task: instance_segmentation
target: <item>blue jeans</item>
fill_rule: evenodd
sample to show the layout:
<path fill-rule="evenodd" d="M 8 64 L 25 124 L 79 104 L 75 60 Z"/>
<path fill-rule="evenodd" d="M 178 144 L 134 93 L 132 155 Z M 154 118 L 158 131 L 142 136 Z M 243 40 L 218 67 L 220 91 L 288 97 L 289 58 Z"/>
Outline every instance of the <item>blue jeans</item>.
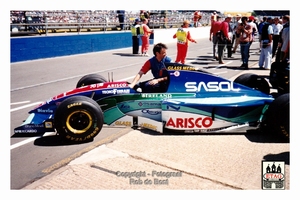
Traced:
<path fill-rule="evenodd" d="M 248 64 L 249 56 L 250 42 L 240 42 L 241 55 L 243 64 Z"/>

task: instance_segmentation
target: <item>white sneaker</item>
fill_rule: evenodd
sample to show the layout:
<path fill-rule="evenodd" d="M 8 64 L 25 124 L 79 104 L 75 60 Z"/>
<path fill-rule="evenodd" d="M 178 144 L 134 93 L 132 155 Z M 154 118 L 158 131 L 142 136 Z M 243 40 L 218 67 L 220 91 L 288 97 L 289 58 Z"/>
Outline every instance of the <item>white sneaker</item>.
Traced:
<path fill-rule="evenodd" d="M 149 54 L 145 53 L 144 56 L 149 57 Z"/>

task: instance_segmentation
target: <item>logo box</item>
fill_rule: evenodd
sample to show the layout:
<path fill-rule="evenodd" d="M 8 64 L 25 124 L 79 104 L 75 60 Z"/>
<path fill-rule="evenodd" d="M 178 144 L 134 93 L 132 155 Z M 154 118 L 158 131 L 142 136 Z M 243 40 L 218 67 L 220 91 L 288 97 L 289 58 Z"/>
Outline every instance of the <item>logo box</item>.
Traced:
<path fill-rule="evenodd" d="M 262 161 L 262 189 L 265 190 L 284 190 L 285 188 L 285 162 L 283 161 Z"/>

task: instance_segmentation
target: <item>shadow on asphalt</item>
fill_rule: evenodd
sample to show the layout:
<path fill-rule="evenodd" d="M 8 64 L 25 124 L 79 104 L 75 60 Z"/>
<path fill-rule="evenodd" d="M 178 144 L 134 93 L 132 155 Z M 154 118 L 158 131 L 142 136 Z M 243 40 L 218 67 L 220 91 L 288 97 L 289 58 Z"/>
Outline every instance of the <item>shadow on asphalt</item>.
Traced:
<path fill-rule="evenodd" d="M 143 57 L 139 54 L 125 53 L 113 53 L 113 55 L 123 56 L 132 57 Z"/>
<path fill-rule="evenodd" d="M 34 141 L 34 145 L 39 146 L 61 146 L 72 145 L 76 145 L 86 143 L 92 142 L 94 140 L 92 139 L 88 140 L 83 142 L 69 141 L 61 139 L 58 135 L 53 135 L 49 136 L 45 136 L 38 138 Z"/>
<path fill-rule="evenodd" d="M 268 154 L 263 157 L 264 161 L 283 161 L 286 163 L 284 164 L 290 165 L 290 152 L 281 152 L 283 153 L 275 154 Z"/>

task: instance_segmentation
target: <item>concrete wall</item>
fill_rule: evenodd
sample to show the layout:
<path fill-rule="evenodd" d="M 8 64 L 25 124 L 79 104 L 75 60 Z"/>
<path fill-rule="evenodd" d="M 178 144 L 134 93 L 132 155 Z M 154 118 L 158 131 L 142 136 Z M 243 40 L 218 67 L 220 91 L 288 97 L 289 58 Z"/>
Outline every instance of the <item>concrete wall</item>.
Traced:
<path fill-rule="evenodd" d="M 93 34 L 95 33 L 86 34 L 82 33 L 78 34 L 65 34 L 45 36 L 46 35 L 38 36 L 11 38 L 11 62 L 16 62 L 47 58 L 94 52 L 115 49 L 123 48 L 127 48 L 132 46 L 131 34 L 130 30 L 125 32 L 115 32 L 111 33 L 109 32 Z M 177 29 L 155 29 L 154 34 L 154 40 L 150 39 L 150 44 L 162 42 L 165 43 L 171 43 L 176 41 L 173 37 Z M 202 27 L 200 28 L 190 28 L 191 34 L 194 39 L 202 38 L 209 35 L 209 27 Z"/>

